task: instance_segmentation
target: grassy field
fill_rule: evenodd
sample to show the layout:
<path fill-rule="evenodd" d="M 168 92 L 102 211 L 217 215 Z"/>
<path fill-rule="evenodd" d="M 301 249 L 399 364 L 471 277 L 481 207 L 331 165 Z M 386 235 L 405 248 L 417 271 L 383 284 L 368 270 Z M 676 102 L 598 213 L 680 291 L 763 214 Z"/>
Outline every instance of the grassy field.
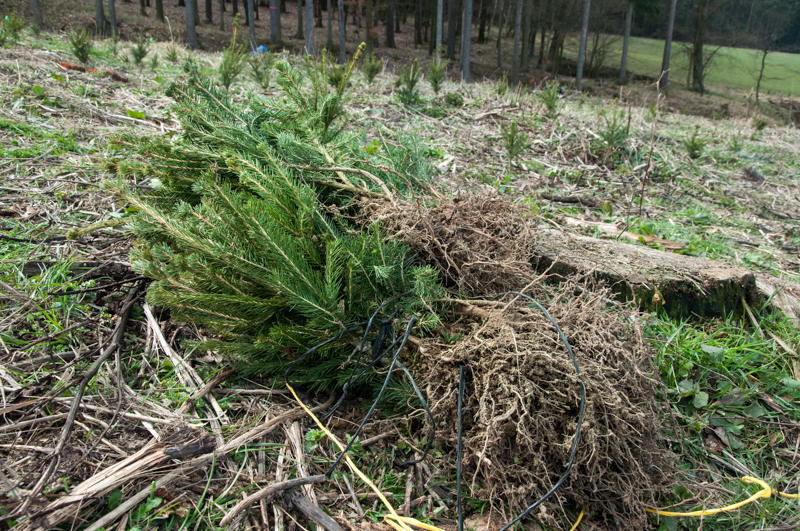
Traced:
<path fill-rule="evenodd" d="M 726 84 L 729 89 L 748 90 L 755 87 L 761 63 L 761 51 L 740 48 L 720 47 L 707 69 L 706 78 L 706 87 L 718 91 L 723 91 Z M 800 90 L 800 54 L 772 52 L 767 56 L 766 65 L 761 91 L 766 94 L 796 95 Z M 636 74 L 657 78 L 660 72 L 664 43 L 661 39 L 632 38 L 629 47 L 629 55 L 628 70 Z M 690 43 L 673 42 L 670 81 L 675 84 L 686 84 Z M 614 42 L 605 64 L 617 66 L 621 57 L 622 39 Z M 705 49 L 706 54 L 716 51 L 717 47 L 708 45 Z"/>
<path fill-rule="evenodd" d="M 45 528 L 86 530 L 105 517 L 103 528 L 214 530 L 244 497 L 278 481 L 324 473 L 338 453 L 304 417 L 279 379 L 249 377 L 230 370 L 227 360 L 193 346 L 209 332 L 145 304 L 146 283 L 128 265 L 130 247 L 138 244 L 128 223 L 137 212 L 102 190 L 103 181 L 120 178 L 144 190 L 159 185 L 138 175 L 115 175 L 121 161 L 135 157 L 114 137 L 182 136 L 165 88 L 172 82 L 186 82 L 180 63 L 190 56 L 206 76 L 217 80 L 221 54 L 187 52 L 162 43 L 151 44 L 141 68 L 132 64 L 130 43 L 96 42 L 89 73 L 68 69 L 59 62 L 75 60 L 64 37 L 24 31 L 19 45 L 0 49 L 0 385 L 3 516 L 7 516 L 38 488 L 27 515 L 35 514 L 113 464 L 132 458 L 147 444 L 149 469 L 135 470 L 104 493 L 81 500 L 82 517 Z M 712 119 L 666 113 L 657 106 L 610 104 L 597 97 L 551 91 L 552 99 L 491 83 L 446 83 L 437 96 L 424 80 L 415 104 L 400 103 L 396 77 L 384 71 L 370 84 L 356 72 L 347 103 L 348 129 L 364 135 L 364 150 L 378 150 L 375 131 L 420 137 L 442 195 L 474 194 L 524 205 L 536 226 L 610 239 L 599 227 L 613 225 L 640 235 L 684 245 L 680 252 L 743 267 L 787 282 L 800 280 L 800 135 L 795 128 L 738 119 Z M 740 478 L 752 475 L 783 491 L 797 494 L 800 481 L 800 377 L 798 324 L 764 301 L 746 313 L 711 319 L 673 319 L 659 311 L 636 314 L 630 333 L 646 340 L 650 348 L 640 367 L 654 383 L 664 428 L 659 444 L 678 464 L 667 495 L 633 500 L 643 507 L 689 511 L 727 506 L 759 491 Z M 428 462 L 410 469 L 394 465 L 395 454 L 412 455 L 425 440 L 417 440 L 422 422 L 382 415 L 368 425 L 364 438 L 380 438 L 354 447 L 353 458 L 396 508 L 407 504 L 411 516 L 445 527 L 455 518 L 455 451 L 453 441 L 436 440 Z M 798 524 L 798 500 L 772 496 L 727 513 L 696 518 L 651 517 L 643 528 L 665 530 L 794 529 Z M 312 488 L 318 504 L 348 529 L 377 529 L 386 509 L 362 481 L 341 471 Z M 584 508 L 588 508 L 579 529 L 607 529 L 617 517 L 614 508 L 566 498 L 552 504 L 537 524 L 535 512 L 524 528 L 569 529 Z M 251 529 L 309 528 L 308 519 L 279 499 L 267 499 L 234 521 Z M 217 454 L 183 457 L 185 468 L 164 487 L 153 484 L 178 468 L 155 439 L 170 440 L 181 425 L 208 437 Z M 509 512 L 503 492 L 486 492 L 467 488 L 468 529 L 497 529 L 497 508 Z M 630 70 L 656 75 L 661 60 L 658 41 L 634 39 Z M 254 94 L 281 97 L 274 82 L 266 89 L 255 84 L 248 67 L 231 87 L 232 106 L 252 105 Z M 364 405 L 353 400 L 329 424 L 343 439 L 363 417 Z M 709 73 L 710 82 L 747 83 L 745 64 L 753 52 L 733 49 L 732 75 Z M 127 310 L 130 318 L 116 350 L 97 366 Z M 776 54 L 769 59 L 785 61 L 781 73 L 800 68 L 797 56 Z M 15 513 L 0 529 L 27 525 L 29 517 Z M 65 419 L 73 402 L 80 411 L 69 431 Z M 105 224 L 68 240 L 64 235 L 99 222 Z M 441 332 L 433 337 L 450 344 L 463 336 Z M 305 393 L 308 403 L 323 404 L 329 396 Z M 302 58 L 286 54 L 281 57 L 303 69 Z M 102 272 L 107 263 L 116 263 L 123 274 Z M 586 198 L 588 207 L 556 198 Z M 52 462 L 54 473 L 38 486 Z M 582 482 L 575 471 L 567 484 Z M 574 220 L 591 223 L 575 230 Z"/>

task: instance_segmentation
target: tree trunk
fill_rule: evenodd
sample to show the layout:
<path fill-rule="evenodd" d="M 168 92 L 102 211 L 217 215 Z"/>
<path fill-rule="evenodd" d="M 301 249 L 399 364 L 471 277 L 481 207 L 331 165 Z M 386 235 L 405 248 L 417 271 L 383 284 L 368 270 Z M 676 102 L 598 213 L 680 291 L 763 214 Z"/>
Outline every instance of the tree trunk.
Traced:
<path fill-rule="evenodd" d="M 297 39 L 301 39 L 305 38 L 305 34 L 303 28 L 303 21 L 304 17 L 303 8 L 303 0 L 297 0 L 297 31 L 293 38 Z"/>
<path fill-rule="evenodd" d="M 669 70 L 671 50 L 671 46 L 673 34 L 675 17 L 676 13 L 677 0 L 671 0 L 670 11 L 668 17 L 667 31 L 665 39 L 665 43 L 662 61 L 661 73 L 658 85 L 659 89 L 663 90 L 668 85 Z"/>
<path fill-rule="evenodd" d="M 332 4 L 332 0 L 327 0 L 327 30 L 326 49 L 332 52 L 333 48 L 333 38 L 332 17 L 332 13 L 333 9 Z"/>
<path fill-rule="evenodd" d="M 248 18 L 249 36 L 251 51 L 255 51 L 256 47 L 255 23 L 254 16 L 254 3 L 258 0 L 245 0 L 245 6 L 247 13 Z"/>
<path fill-rule="evenodd" d="M 580 40 L 576 77 L 575 84 L 578 91 L 580 92 L 583 75 L 583 71 L 586 53 L 589 19 L 590 14 L 591 0 L 584 0 L 584 9 Z"/>
<path fill-rule="evenodd" d="M 707 0 L 698 0 L 695 37 L 693 45 L 692 56 L 692 68 L 693 90 L 703 95 L 704 91 L 704 72 L 703 49 L 704 32 L 706 21 L 706 16 Z"/>
<path fill-rule="evenodd" d="M 461 57 L 462 79 L 464 83 L 469 83 L 470 65 L 471 31 L 473 14 L 473 0 L 464 0 L 464 5 L 462 29 Z"/>
<path fill-rule="evenodd" d="M 497 49 L 497 68 L 502 70 L 502 29 L 504 21 L 504 0 L 498 0 L 499 3 L 498 8 L 498 26 Z"/>
<path fill-rule="evenodd" d="M 761 64 L 759 74 L 757 80 L 757 84 L 755 94 L 755 99 L 756 105 L 758 108 L 760 104 L 759 100 L 760 86 L 762 82 L 765 69 L 766 60 L 767 56 L 770 51 L 772 40 L 767 38 L 767 45 L 762 49 L 762 53 Z"/>
<path fill-rule="evenodd" d="M 313 56 L 314 54 L 313 40 L 314 18 L 314 0 L 306 0 L 305 40 L 306 53 Z"/>
<path fill-rule="evenodd" d="M 485 4 L 485 0 L 481 0 L 478 13 L 479 21 L 479 33 L 477 43 L 482 44 L 486 43 L 486 27 L 487 11 Z"/>
<path fill-rule="evenodd" d="M 340 58 L 340 64 L 346 64 L 346 42 L 344 12 L 344 0 L 338 0 L 338 12 L 339 34 Z"/>
<path fill-rule="evenodd" d="M 386 33 L 386 46 L 390 48 L 396 48 L 395 44 L 394 33 L 395 29 L 394 25 L 395 11 L 394 6 L 395 0 L 387 0 L 387 10 Z"/>
<path fill-rule="evenodd" d="M 197 0 L 186 0 L 186 17 L 187 39 L 187 46 L 191 49 L 195 49 L 198 47 L 195 23 L 196 5 Z"/>
<path fill-rule="evenodd" d="M 112 37 L 118 36 L 118 29 L 117 24 L 115 4 L 115 0 L 108 0 L 108 6 L 109 18 L 111 29 Z M 38 0 L 33 0 L 37 5 L 38 9 Z"/>
<path fill-rule="evenodd" d="M 236 19 L 235 18 L 238 13 L 239 15 L 239 8 L 238 4 L 239 0 L 231 0 L 232 8 L 232 18 Z"/>
<path fill-rule="evenodd" d="M 270 40 L 273 45 L 279 45 L 281 41 L 280 11 L 279 4 L 280 0 L 269 0 L 270 26 Z"/>
<path fill-rule="evenodd" d="M 146 11 L 145 0 L 140 0 L 140 16 L 146 17 L 147 15 Z"/>
<path fill-rule="evenodd" d="M 155 0 L 156 17 L 156 21 L 161 23 L 165 23 L 164 13 L 163 6 L 163 0 Z"/>
<path fill-rule="evenodd" d="M 43 29 L 43 21 L 39 4 L 38 0 L 31 0 L 31 8 L 35 24 L 39 29 Z"/>
<path fill-rule="evenodd" d="M 620 86 L 626 83 L 628 51 L 632 21 L 633 11 L 633 2 L 629 0 L 628 6 L 623 44 L 621 64 L 620 71 L 619 82 Z"/>
<path fill-rule="evenodd" d="M 322 1 L 318 0 L 314 5 L 314 14 L 316 22 L 315 27 L 323 28 L 322 17 Z"/>
<path fill-rule="evenodd" d="M 441 58 L 441 54 L 443 22 L 443 8 L 444 0 L 437 0 L 436 25 L 436 29 L 435 52 L 437 60 Z"/>
<path fill-rule="evenodd" d="M 96 16 L 96 36 L 105 36 L 105 20 L 104 9 L 102 0 L 95 0 Z"/>
<path fill-rule="evenodd" d="M 525 3 L 523 10 L 522 48 L 521 55 L 521 71 L 527 71 L 530 54 L 530 35 L 533 16 L 532 17 L 533 8 L 534 8 L 532 0 Z"/>
<path fill-rule="evenodd" d="M 455 47 L 456 25 L 456 17 L 455 0 L 448 0 L 448 33 L 447 54 L 450 59 L 455 59 Z"/>
<path fill-rule="evenodd" d="M 544 60 L 544 54 L 546 42 L 546 36 L 547 32 L 543 22 L 541 28 L 541 34 L 540 47 L 537 62 L 537 68 L 541 66 Z"/>
<path fill-rule="evenodd" d="M 422 18 L 423 14 L 422 5 L 422 0 L 415 0 L 415 14 L 414 18 L 415 26 L 415 47 L 423 44 L 422 37 Z"/>
<path fill-rule="evenodd" d="M 206 17 L 205 21 L 209 24 L 213 24 L 213 4 L 212 0 L 206 0 L 205 3 L 205 13 Z"/>
<path fill-rule="evenodd" d="M 366 53 L 370 58 L 373 54 L 374 48 L 372 34 L 372 25 L 373 21 L 372 14 L 373 3 L 372 0 L 365 0 L 365 31 Z"/>
<path fill-rule="evenodd" d="M 514 45 L 512 69 L 512 83 L 516 85 L 519 83 L 520 69 L 520 55 L 521 35 L 523 15 L 523 0 L 516 0 L 516 13 L 514 39 Z"/>
<path fill-rule="evenodd" d="M 225 29 L 224 17 L 225 9 L 225 0 L 219 0 L 219 27 L 220 31 L 224 31 Z M 157 0 L 158 3 L 162 0 Z"/>

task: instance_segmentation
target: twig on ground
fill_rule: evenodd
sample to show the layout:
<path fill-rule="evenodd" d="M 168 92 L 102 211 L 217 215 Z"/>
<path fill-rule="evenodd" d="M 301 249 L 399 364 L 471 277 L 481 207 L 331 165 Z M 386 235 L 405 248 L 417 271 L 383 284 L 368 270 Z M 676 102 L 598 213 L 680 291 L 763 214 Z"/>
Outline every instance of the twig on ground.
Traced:
<path fill-rule="evenodd" d="M 271 484 L 255 493 L 248 496 L 243 500 L 237 503 L 223 518 L 218 525 L 224 528 L 231 524 L 234 518 L 260 500 L 265 500 L 281 491 L 315 483 L 319 483 L 328 479 L 325 475 L 318 475 L 308 477 L 289 480 Z"/>
<path fill-rule="evenodd" d="M 315 504 L 298 493 L 293 491 L 284 491 L 284 499 L 287 503 L 290 503 L 308 518 L 312 520 L 322 527 L 327 531 L 342 531 L 341 527 Z"/>

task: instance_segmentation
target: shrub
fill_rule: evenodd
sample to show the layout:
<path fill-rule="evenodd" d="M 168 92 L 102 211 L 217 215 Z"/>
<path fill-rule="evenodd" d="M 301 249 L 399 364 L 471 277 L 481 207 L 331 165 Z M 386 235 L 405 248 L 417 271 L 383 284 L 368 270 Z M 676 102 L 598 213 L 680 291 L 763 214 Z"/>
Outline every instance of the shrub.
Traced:
<path fill-rule="evenodd" d="M 761 131 L 765 129 L 769 124 L 768 120 L 762 115 L 759 115 L 755 117 L 754 116 L 752 124 L 753 128 L 757 131 Z"/>
<path fill-rule="evenodd" d="M 460 93 L 456 92 L 450 92 L 445 95 L 445 102 L 449 105 L 455 107 L 462 107 L 464 104 L 464 98 Z"/>
<path fill-rule="evenodd" d="M 414 59 L 412 66 L 404 65 L 401 74 L 398 79 L 397 83 L 399 84 L 400 88 L 398 95 L 399 100 L 406 106 L 412 106 L 417 105 L 420 101 L 419 93 L 416 86 L 420 80 L 421 74 L 417 59 Z"/>
<path fill-rule="evenodd" d="M 446 69 L 449 62 L 447 59 L 438 59 L 434 58 L 429 64 L 428 71 L 428 80 L 432 88 L 437 96 L 442 88 L 445 78 Z"/>
<path fill-rule="evenodd" d="M 223 53 L 222 61 L 219 66 L 220 84 L 224 87 L 227 92 L 234 81 L 241 73 L 245 67 L 247 60 L 246 47 L 243 45 L 237 45 L 236 39 L 238 28 L 234 23 L 233 36 L 230 45 Z"/>
<path fill-rule="evenodd" d="M 381 71 L 383 67 L 383 61 L 377 58 L 373 55 L 365 55 L 362 66 L 364 75 L 369 85 L 373 82 L 375 78 Z"/>
<path fill-rule="evenodd" d="M 274 63 L 274 55 L 269 53 L 256 53 L 251 55 L 248 61 L 251 68 L 251 76 L 263 90 L 268 89 L 271 79 L 271 73 Z"/>
<path fill-rule="evenodd" d="M 525 132 L 520 130 L 516 119 L 515 118 L 507 128 L 504 122 L 501 125 L 501 133 L 506 151 L 510 162 L 517 158 L 521 152 L 529 146 L 528 136 Z"/>
<path fill-rule="evenodd" d="M 558 113 L 559 107 L 559 102 L 560 88 L 558 84 L 553 82 L 549 82 L 541 93 L 540 98 L 549 115 L 554 116 Z"/>
<path fill-rule="evenodd" d="M 24 20 L 16 14 L 16 10 L 13 10 L 10 14 L 5 17 L 3 21 L 3 31 L 13 39 L 15 46 L 18 42 L 21 34 L 25 26 Z"/>
<path fill-rule="evenodd" d="M 683 143 L 690 159 L 696 159 L 702 156 L 705 148 L 708 143 L 707 139 L 698 136 L 700 127 L 696 125 L 693 132 Z"/>
<path fill-rule="evenodd" d="M 507 74 L 504 73 L 502 79 L 498 83 L 496 89 L 497 94 L 502 97 L 507 93 L 508 87 Z"/>
<path fill-rule="evenodd" d="M 93 45 L 91 36 L 84 27 L 79 34 L 74 28 L 69 35 L 68 39 L 72 53 L 81 64 L 86 65 L 89 63 Z"/>
<path fill-rule="evenodd" d="M 144 58 L 146 57 L 149 51 L 147 42 L 141 34 L 140 35 L 137 41 L 137 45 L 131 49 L 131 55 L 134 62 L 139 68 L 141 70 L 143 63 Z"/>

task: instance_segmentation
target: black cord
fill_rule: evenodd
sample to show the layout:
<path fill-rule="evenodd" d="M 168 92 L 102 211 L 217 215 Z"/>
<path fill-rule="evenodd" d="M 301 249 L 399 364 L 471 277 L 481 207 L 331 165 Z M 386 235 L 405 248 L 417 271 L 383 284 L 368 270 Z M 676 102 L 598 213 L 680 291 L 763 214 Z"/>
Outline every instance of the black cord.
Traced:
<path fill-rule="evenodd" d="M 431 411 L 412 375 L 398 359 L 409 338 L 414 326 L 419 320 L 416 316 L 412 317 L 407 324 L 403 335 L 395 339 L 393 324 L 399 311 L 395 310 L 386 320 L 376 318 L 380 311 L 394 301 L 413 293 L 409 290 L 386 301 L 375 310 L 369 320 L 358 323 L 308 350 L 290 364 L 285 373 L 285 382 L 290 382 L 290 374 L 298 364 L 323 347 L 362 327 L 366 327 L 361 341 L 357 347 L 358 356 L 351 372 L 343 388 L 342 396 L 327 414 L 321 418 L 322 422 L 331 417 L 346 398 L 350 388 L 370 369 L 379 363 L 388 353 L 392 351 L 392 360 L 380 391 L 363 420 L 344 449 L 326 473 L 329 478 L 350 449 L 372 415 L 385 392 L 395 367 L 401 368 L 410 382 L 431 423 L 431 432 L 421 457 L 414 460 L 399 462 L 395 465 L 402 466 L 418 463 L 426 458 L 435 437 L 435 421 Z M 368 363 L 356 374 L 366 347 L 370 329 L 375 323 L 381 326 L 372 345 L 372 360 Z M 388 338 L 392 342 L 384 348 L 384 344 Z"/>
<path fill-rule="evenodd" d="M 462 454 L 462 440 L 463 424 L 462 420 L 463 398 L 465 385 L 464 366 L 462 363 L 459 368 L 458 414 L 457 437 L 457 500 L 458 522 L 458 531 L 463 531 L 464 521 L 462 503 L 461 468 Z"/>
<path fill-rule="evenodd" d="M 555 327 L 572 360 L 579 382 L 581 399 L 575 434 L 569 460 L 565 472 L 552 488 L 538 500 L 526 509 L 510 522 L 498 531 L 506 531 L 539 506 L 551 496 L 561 487 L 568 477 L 573 466 L 580 436 L 580 432 L 584 414 L 586 399 L 586 392 L 577 361 L 573 351 L 561 328 L 545 308 L 537 301 L 524 293 L 513 291 L 509 291 L 498 296 L 497 298 L 510 294 L 521 296 L 527 299 L 539 308 Z M 460 495 L 461 491 L 461 450 L 462 440 L 461 427 L 462 423 L 461 416 L 461 407 L 463 388 L 463 364 L 460 370 L 459 395 L 458 432 L 457 445 L 457 500 L 459 519 L 459 531 L 462 531 L 462 507 Z"/>

